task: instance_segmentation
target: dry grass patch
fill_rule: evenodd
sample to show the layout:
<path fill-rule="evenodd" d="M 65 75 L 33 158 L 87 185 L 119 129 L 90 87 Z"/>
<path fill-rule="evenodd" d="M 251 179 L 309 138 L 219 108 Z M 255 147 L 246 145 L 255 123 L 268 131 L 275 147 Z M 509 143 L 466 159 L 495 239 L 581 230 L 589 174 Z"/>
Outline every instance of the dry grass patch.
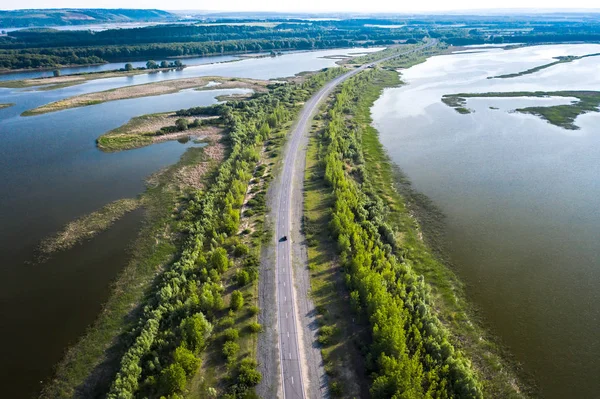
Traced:
<path fill-rule="evenodd" d="M 84 216 L 69 223 L 60 231 L 54 235 L 44 240 L 41 244 L 40 249 L 43 253 L 48 254 L 58 251 L 70 248 L 82 241 L 93 237 L 99 233 L 107 229 L 116 221 L 121 218 L 126 214 L 136 209 L 141 205 L 141 201 L 137 199 L 120 199 L 106 205 L 99 210 Z"/>
<path fill-rule="evenodd" d="M 267 82 L 262 80 L 233 78 L 211 77 L 196 77 L 194 78 L 177 79 L 139 85 L 127 86 L 109 90 L 79 95 L 47 104 L 24 112 L 21 116 L 28 116 L 35 115 L 67 109 L 93 105 L 111 101 L 174 93 L 181 90 L 195 88 L 199 90 L 212 90 L 216 86 L 210 82 L 220 83 L 217 89 L 245 88 L 257 91 L 266 91 Z"/>

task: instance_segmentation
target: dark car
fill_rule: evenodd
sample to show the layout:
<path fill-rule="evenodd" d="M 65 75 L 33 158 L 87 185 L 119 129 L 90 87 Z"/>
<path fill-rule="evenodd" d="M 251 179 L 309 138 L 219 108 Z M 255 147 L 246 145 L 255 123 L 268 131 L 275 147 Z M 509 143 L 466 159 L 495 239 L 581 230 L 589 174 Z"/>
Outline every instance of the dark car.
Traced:
<path fill-rule="evenodd" d="M 288 239 L 286 235 L 284 235 L 280 240 L 281 242 L 286 241 L 288 240 L 286 239 Z"/>

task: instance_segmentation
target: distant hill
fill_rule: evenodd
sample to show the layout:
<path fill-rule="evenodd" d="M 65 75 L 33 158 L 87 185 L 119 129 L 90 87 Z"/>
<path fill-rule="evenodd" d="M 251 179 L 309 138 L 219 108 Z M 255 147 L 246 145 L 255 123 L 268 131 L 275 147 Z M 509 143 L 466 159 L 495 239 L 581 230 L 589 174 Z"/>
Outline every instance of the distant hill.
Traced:
<path fill-rule="evenodd" d="M 177 16 L 168 12 L 154 9 L 28 9 L 24 10 L 0 11 L 0 28 L 37 27 L 49 26 L 95 24 L 108 23 L 171 21 L 178 19 Z"/>

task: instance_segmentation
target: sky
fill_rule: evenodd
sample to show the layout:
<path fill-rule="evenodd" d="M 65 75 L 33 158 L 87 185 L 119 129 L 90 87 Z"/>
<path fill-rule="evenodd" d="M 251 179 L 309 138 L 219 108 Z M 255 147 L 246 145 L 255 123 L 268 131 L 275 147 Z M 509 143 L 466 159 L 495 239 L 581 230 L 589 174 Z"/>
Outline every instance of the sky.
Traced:
<path fill-rule="evenodd" d="M 498 9 L 529 9 L 538 10 L 574 8 L 580 9 L 600 7 L 597 0 L 571 0 L 567 2 L 555 0 L 434 0 L 424 1 L 380 0 L 230 0 L 170 0 L 166 2 L 162 0 L 130 0 L 126 2 L 119 0 L 18 0 L 0 0 L 0 9 L 31 8 L 155 8 L 165 10 L 199 10 L 222 11 L 271 11 L 294 12 L 364 12 L 368 13 L 385 12 L 395 13 L 445 11 L 457 10 Z"/>

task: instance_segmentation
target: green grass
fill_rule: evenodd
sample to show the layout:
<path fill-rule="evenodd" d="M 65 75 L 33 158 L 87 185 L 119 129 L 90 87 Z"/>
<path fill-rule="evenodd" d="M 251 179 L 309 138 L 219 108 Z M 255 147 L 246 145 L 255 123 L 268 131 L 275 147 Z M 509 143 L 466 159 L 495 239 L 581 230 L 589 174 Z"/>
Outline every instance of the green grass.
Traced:
<path fill-rule="evenodd" d="M 6 108 L 16 105 L 13 103 L 0 103 L 0 109 Z"/>
<path fill-rule="evenodd" d="M 156 135 L 156 132 L 148 132 L 132 133 L 132 130 L 156 118 L 169 114 L 169 112 L 163 113 L 148 114 L 132 118 L 127 123 L 100 136 L 96 141 L 97 147 L 103 151 L 108 152 L 113 152 L 143 147 L 152 144 L 153 140 L 152 137 Z"/>
<path fill-rule="evenodd" d="M 461 93 L 442 96 L 442 101 L 447 105 L 453 107 L 458 113 L 471 113 L 462 111 L 466 108 L 461 107 L 466 103 L 466 98 L 501 98 L 524 97 L 573 97 L 578 99 L 569 105 L 543 106 L 519 108 L 514 111 L 518 112 L 535 115 L 540 117 L 553 125 L 569 130 L 578 130 L 579 128 L 575 123 L 576 118 L 580 115 L 590 112 L 596 112 L 600 111 L 600 92 L 594 91 L 557 91 L 547 92 L 538 91 L 534 92 L 500 92 L 478 93 Z"/>
<path fill-rule="evenodd" d="M 488 79 L 504 79 L 513 78 L 535 73 L 540 71 L 562 63 L 569 63 L 581 59 L 591 57 L 600 56 L 600 53 L 594 53 L 581 56 L 564 56 L 554 57 L 557 61 L 535 67 L 521 72 L 488 77 Z"/>

